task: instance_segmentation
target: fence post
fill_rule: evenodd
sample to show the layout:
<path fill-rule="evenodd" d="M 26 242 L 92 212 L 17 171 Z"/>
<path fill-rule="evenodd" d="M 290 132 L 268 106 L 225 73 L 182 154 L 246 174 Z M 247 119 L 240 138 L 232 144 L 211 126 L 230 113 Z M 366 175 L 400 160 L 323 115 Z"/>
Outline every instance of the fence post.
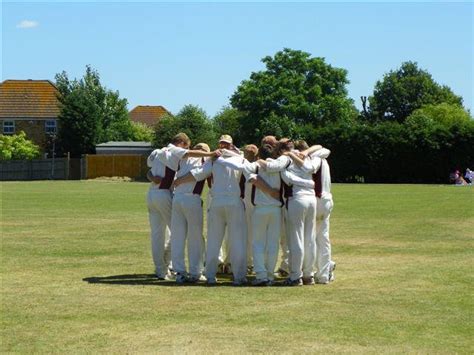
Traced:
<path fill-rule="evenodd" d="M 80 168 L 81 172 L 81 179 L 87 179 L 88 170 L 87 163 L 87 154 L 84 154 L 82 155 L 81 156 Z"/>
<path fill-rule="evenodd" d="M 70 178 L 70 154 L 71 153 L 67 152 L 67 158 L 65 164 L 65 180 L 69 180 Z"/>

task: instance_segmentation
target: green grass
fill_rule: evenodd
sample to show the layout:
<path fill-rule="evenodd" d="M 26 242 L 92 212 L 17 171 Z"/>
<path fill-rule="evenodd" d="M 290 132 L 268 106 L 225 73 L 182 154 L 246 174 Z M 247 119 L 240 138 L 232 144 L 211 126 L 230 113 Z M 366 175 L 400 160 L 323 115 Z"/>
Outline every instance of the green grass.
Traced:
<path fill-rule="evenodd" d="M 331 220 L 333 256 L 337 263 L 336 282 L 326 286 L 252 288 L 177 286 L 168 282 L 159 282 L 148 276 L 153 270 L 149 247 L 148 224 L 145 198 L 148 184 L 98 181 L 58 182 L 2 182 L 1 335 L 1 352 L 82 352 L 142 353 L 147 352 L 229 353 L 257 352 L 462 353 L 473 353 L 473 283 L 474 187 L 425 185 L 334 185 L 335 209 Z"/>

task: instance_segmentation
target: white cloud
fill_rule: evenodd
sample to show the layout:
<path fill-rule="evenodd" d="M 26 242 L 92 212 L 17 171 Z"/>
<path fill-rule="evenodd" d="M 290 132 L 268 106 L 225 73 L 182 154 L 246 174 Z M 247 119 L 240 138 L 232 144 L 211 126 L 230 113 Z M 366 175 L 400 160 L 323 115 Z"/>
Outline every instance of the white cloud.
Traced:
<path fill-rule="evenodd" d="M 29 20 L 24 20 L 19 23 L 16 27 L 21 29 L 25 29 L 34 28 L 38 26 L 39 24 L 38 22 Z"/>

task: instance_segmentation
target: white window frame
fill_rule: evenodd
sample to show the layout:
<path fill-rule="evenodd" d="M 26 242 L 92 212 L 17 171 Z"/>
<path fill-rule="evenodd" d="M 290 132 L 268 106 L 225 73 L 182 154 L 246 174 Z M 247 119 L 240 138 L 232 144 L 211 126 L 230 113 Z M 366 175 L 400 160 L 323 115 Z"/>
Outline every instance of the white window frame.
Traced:
<path fill-rule="evenodd" d="M 13 120 L 4 120 L 3 123 L 3 134 L 9 135 L 12 134 L 12 135 L 15 134 L 15 121 Z"/>
<path fill-rule="evenodd" d="M 45 123 L 45 133 L 48 134 L 55 134 L 57 131 L 57 121 L 55 120 L 46 120 Z"/>

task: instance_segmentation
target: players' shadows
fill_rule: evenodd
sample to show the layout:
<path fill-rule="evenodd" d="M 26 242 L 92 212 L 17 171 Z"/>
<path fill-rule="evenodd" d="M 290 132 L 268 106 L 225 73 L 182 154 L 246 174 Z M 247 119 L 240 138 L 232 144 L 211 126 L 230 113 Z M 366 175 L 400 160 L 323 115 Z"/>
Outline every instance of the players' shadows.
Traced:
<path fill-rule="evenodd" d="M 173 280 L 160 280 L 153 274 L 123 274 L 125 275 L 101 276 L 95 276 L 83 278 L 82 280 L 90 284 L 126 285 L 154 286 L 175 287 L 229 287 L 227 286 L 236 287 L 232 285 L 232 281 L 229 275 L 217 274 L 218 282 L 215 286 L 208 286 L 205 281 L 200 281 L 196 283 L 190 283 L 178 284 Z M 256 287 L 251 285 L 251 282 L 254 278 L 254 276 L 248 276 L 249 283 L 238 287 Z M 278 283 L 273 286 L 279 286 Z"/>

